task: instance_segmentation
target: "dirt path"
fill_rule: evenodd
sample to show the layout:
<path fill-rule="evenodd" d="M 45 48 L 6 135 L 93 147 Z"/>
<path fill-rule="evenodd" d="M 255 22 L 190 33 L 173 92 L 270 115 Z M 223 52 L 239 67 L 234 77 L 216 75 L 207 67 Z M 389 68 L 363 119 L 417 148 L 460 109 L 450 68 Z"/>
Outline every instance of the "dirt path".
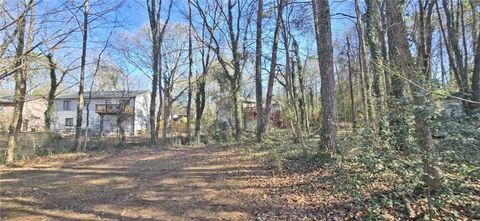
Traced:
<path fill-rule="evenodd" d="M 34 163 L 35 167 L 28 166 L 19 168 L 0 168 L 0 219 L 5 220 L 178 220 L 253 220 L 258 212 L 258 205 L 255 199 L 262 194 L 262 187 L 257 185 L 260 182 L 249 182 L 253 179 L 257 180 L 268 176 L 254 159 L 246 157 L 240 150 L 215 148 L 199 148 L 197 149 L 148 150 L 125 151 L 118 154 L 95 157 L 74 154 L 61 156 L 68 159 L 59 159 L 59 156 L 44 159 Z"/>

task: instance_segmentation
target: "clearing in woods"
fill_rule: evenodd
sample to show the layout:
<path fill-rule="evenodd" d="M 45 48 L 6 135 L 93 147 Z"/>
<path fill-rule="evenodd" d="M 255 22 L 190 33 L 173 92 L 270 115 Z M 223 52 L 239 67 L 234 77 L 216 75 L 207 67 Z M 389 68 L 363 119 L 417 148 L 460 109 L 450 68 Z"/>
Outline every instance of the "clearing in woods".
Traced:
<path fill-rule="evenodd" d="M 258 162 L 237 148 L 193 148 L 195 149 L 139 150 L 128 150 L 119 153 L 94 157 L 83 154 L 67 154 L 37 159 L 27 165 L 17 168 L 0 167 L 0 219 L 7 220 L 129 220 L 135 219 L 155 220 L 252 220 L 259 212 L 260 206 L 256 199 L 262 195 L 261 180 L 271 176 L 267 170 L 263 170 Z"/>

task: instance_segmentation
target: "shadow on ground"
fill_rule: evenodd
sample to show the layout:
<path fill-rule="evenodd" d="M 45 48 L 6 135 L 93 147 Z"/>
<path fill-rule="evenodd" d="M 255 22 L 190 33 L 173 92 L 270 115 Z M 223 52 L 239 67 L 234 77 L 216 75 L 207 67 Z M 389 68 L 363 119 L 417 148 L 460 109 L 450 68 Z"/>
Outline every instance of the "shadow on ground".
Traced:
<path fill-rule="evenodd" d="M 0 170 L 0 219 L 5 220 L 130 220 L 138 219 L 147 220 L 246 220 L 253 219 L 257 210 L 255 197 L 262 190 L 261 186 L 252 184 L 249 180 L 264 177 L 266 172 L 256 163 L 235 149 L 200 148 L 196 149 L 147 150 L 125 153 L 65 164 L 55 167 L 44 166 L 38 167 L 9 168 Z"/>

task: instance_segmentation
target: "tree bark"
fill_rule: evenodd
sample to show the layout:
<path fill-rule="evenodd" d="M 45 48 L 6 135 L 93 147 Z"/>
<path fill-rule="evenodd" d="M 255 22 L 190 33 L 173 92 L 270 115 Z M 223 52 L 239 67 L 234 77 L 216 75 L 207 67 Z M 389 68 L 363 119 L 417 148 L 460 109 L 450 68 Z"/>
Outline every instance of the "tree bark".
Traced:
<path fill-rule="evenodd" d="M 80 140 L 82 129 L 83 114 L 84 92 L 84 84 L 86 65 L 87 48 L 88 30 L 89 0 L 84 0 L 84 14 L 82 34 L 82 48 L 81 65 L 79 85 L 79 93 L 78 91 L 77 109 L 76 130 L 75 137 L 75 147 L 77 151 L 82 151 L 82 146 Z"/>
<path fill-rule="evenodd" d="M 235 135 L 235 140 L 238 141 L 240 140 L 241 131 L 242 115 L 242 102 L 240 94 L 240 90 L 239 86 L 233 85 L 232 88 L 232 93 L 233 91 L 232 97 L 233 95 L 234 108 L 235 132 L 234 137 Z"/>
<path fill-rule="evenodd" d="M 403 17 L 403 5 L 402 1 L 392 0 L 388 0 L 387 5 L 390 16 L 390 22 L 395 25 L 392 26 L 393 37 L 392 42 L 393 43 L 392 48 L 395 48 L 392 54 L 392 61 L 396 61 L 397 69 L 400 74 L 421 85 L 425 74 L 415 69 L 408 45 L 407 33 Z M 425 106 L 428 105 L 428 96 L 424 91 L 414 84 L 410 83 L 410 90 L 415 104 L 422 109 L 415 112 L 415 118 L 416 134 L 423 152 L 424 181 L 427 186 L 434 190 L 440 189 L 441 185 L 439 173 L 430 160 L 430 150 L 432 147 L 432 136 L 430 128 L 427 121 L 429 115 L 428 110 Z"/>
<path fill-rule="evenodd" d="M 205 77 L 206 73 L 205 72 L 197 79 L 197 83 L 196 102 L 195 101 L 196 108 L 195 129 L 195 135 L 196 142 L 200 142 L 201 124 L 201 122 L 203 115 L 205 104 Z"/>
<path fill-rule="evenodd" d="M 17 43 L 15 59 L 15 67 L 20 67 L 15 72 L 15 83 L 14 106 L 14 111 L 11 123 L 9 127 L 9 131 L 7 141 L 7 152 L 6 163 L 8 164 L 14 162 L 14 155 L 16 144 L 16 138 L 19 131 L 19 121 L 21 126 L 21 113 L 24 107 L 25 94 L 21 87 L 25 84 L 25 79 L 23 78 L 25 69 L 23 68 L 24 62 L 24 49 L 25 33 L 26 21 L 25 17 L 28 12 L 28 10 L 24 15 L 19 18 L 17 22 Z M 25 5 L 25 11 L 29 8 L 33 1 L 30 1 L 30 3 Z"/>
<path fill-rule="evenodd" d="M 309 130 L 309 121 L 307 112 L 306 101 L 306 97 L 305 92 L 306 94 L 305 84 L 304 73 L 303 68 L 301 62 L 299 48 L 298 43 L 292 35 L 293 41 L 293 45 L 296 63 L 297 65 L 297 72 L 300 90 L 300 97 L 298 98 L 298 102 L 300 113 L 300 119 L 302 127 L 308 132 Z"/>
<path fill-rule="evenodd" d="M 480 109 L 480 59 L 480 32 L 477 36 L 478 40 L 477 41 L 474 59 L 474 66 L 472 76 L 472 100 L 478 103 L 472 104 L 473 108 L 471 109 Z"/>
<path fill-rule="evenodd" d="M 262 60 L 262 29 L 263 7 L 263 0 L 258 0 L 257 14 L 256 33 L 256 39 L 255 70 L 255 79 L 256 101 L 256 113 L 257 111 L 256 120 L 257 120 L 256 124 L 256 138 L 257 142 L 262 142 L 262 136 L 264 129 L 263 119 L 264 119 L 263 109 L 262 76 L 262 72 L 261 68 L 262 63 L 261 58 Z"/>
<path fill-rule="evenodd" d="M 320 134 L 321 140 L 320 147 L 328 149 L 335 154 L 336 152 L 336 118 L 335 95 L 335 83 L 333 67 L 333 52 L 331 27 L 329 1 L 327 0 L 312 0 L 313 11 L 314 16 L 317 48 L 321 81 L 321 92 L 322 114 L 322 126 Z"/>
<path fill-rule="evenodd" d="M 360 76 L 363 81 L 361 90 L 363 95 L 364 103 L 365 118 L 365 122 L 368 127 L 372 127 L 371 123 L 374 119 L 375 115 L 372 99 L 372 89 L 370 79 L 370 73 L 369 68 L 367 64 L 366 52 L 365 41 L 365 37 L 363 27 L 362 15 L 360 9 L 359 4 L 359 0 L 355 0 L 356 24 L 357 35 L 358 35 L 359 58 Z"/>
<path fill-rule="evenodd" d="M 385 3 L 383 0 L 379 6 L 380 21 L 379 21 L 377 29 L 379 30 L 379 36 L 380 40 L 381 50 L 383 61 L 384 66 L 388 66 L 389 64 L 388 52 L 387 47 L 386 35 L 388 27 L 387 20 L 384 8 L 385 8 Z M 384 68 L 385 90 L 385 92 L 387 96 L 391 94 L 391 78 L 386 68 Z"/>
<path fill-rule="evenodd" d="M 448 4 L 448 0 L 443 0 L 443 7 L 445 15 L 447 31 L 448 35 L 445 39 L 446 46 L 450 49 L 451 53 L 448 53 L 449 57 L 450 64 L 454 72 L 458 76 L 456 77 L 459 90 L 460 92 L 465 94 L 469 92 L 467 87 L 468 83 L 468 74 L 464 63 L 462 51 L 459 45 L 459 39 L 458 37 L 459 31 L 455 23 L 457 22 L 453 16 Z M 439 13 L 439 17 L 441 16 Z"/>
<path fill-rule="evenodd" d="M 390 105 L 391 116 L 390 123 L 390 131 L 392 132 L 393 138 L 391 141 L 392 146 L 394 146 L 399 150 L 406 150 L 407 146 L 408 126 L 403 108 L 405 99 L 405 93 L 403 78 L 405 74 L 401 68 L 403 64 L 400 61 L 399 56 L 405 56 L 405 54 L 401 52 L 402 47 L 408 48 L 408 42 L 404 42 L 401 37 L 397 37 L 407 33 L 403 33 L 404 29 L 397 27 L 403 24 L 403 7 L 399 12 L 397 8 L 400 1 L 396 0 L 387 0 L 386 4 L 389 29 L 388 30 L 388 42 L 390 62 L 389 73 L 391 77 L 391 93 L 393 96 L 393 100 Z M 401 60 L 407 60 L 405 57 Z M 402 24 L 397 23 L 402 21 Z"/>
<path fill-rule="evenodd" d="M 152 87 L 151 92 L 149 112 L 150 134 L 150 141 L 154 144 L 157 142 L 159 135 L 158 125 L 156 121 L 159 121 L 161 117 L 162 96 L 161 91 L 161 77 L 159 76 L 161 73 L 161 47 L 165 30 L 169 22 L 173 0 L 170 0 L 170 3 L 168 7 L 168 12 L 163 27 L 161 28 L 161 21 L 160 14 L 162 6 L 162 0 L 157 5 L 156 0 L 147 0 L 147 9 L 149 20 L 151 36 L 152 45 L 152 52 L 151 50 L 152 58 Z M 155 116 L 157 108 L 157 92 L 158 90 L 160 103 L 158 111 L 157 118 Z"/>
<path fill-rule="evenodd" d="M 33 29 L 35 21 L 35 5 L 33 0 L 30 5 L 25 5 L 30 8 L 30 16 L 27 40 L 24 51 L 28 52 L 23 56 L 23 69 L 21 77 L 22 77 L 21 92 L 24 96 L 22 98 L 22 103 L 25 103 L 25 96 L 27 92 L 27 82 L 28 76 L 30 69 L 29 52 L 31 49 L 33 41 L 34 35 L 34 31 Z M 24 108 L 21 108 L 19 114 L 19 119 L 18 117 L 19 122 L 17 124 L 17 130 L 19 131 L 23 131 L 21 130 L 27 131 L 28 129 L 25 124 L 24 126 L 23 119 L 23 112 Z"/>
<path fill-rule="evenodd" d="M 355 105 L 354 100 L 353 81 L 353 68 L 351 62 L 351 50 L 349 38 L 347 36 L 346 40 L 347 44 L 347 53 L 348 73 L 349 86 L 350 96 L 350 102 L 352 117 L 352 131 L 355 135 L 356 133 L 356 127 L 357 129 L 356 122 L 357 124 L 356 120 Z"/>
<path fill-rule="evenodd" d="M 170 101 L 170 99 L 167 94 L 166 96 L 166 100 L 163 117 L 163 124 L 162 141 L 165 145 L 167 142 L 167 135 L 169 132 L 170 123 L 170 119 L 172 104 Z"/>
<path fill-rule="evenodd" d="M 233 76 L 229 76 L 232 89 L 234 106 L 235 110 L 234 112 L 235 124 L 235 140 L 238 141 L 240 140 L 242 120 L 242 103 L 240 94 L 241 90 L 241 84 L 242 74 L 240 60 L 242 59 L 241 56 L 239 45 L 240 30 L 238 28 L 239 23 L 237 26 L 237 30 L 235 30 L 234 25 L 234 20 L 233 13 L 234 3 L 230 0 L 228 0 L 228 14 L 227 18 L 228 34 L 230 39 L 231 45 L 232 58 L 233 68 Z M 239 2 L 235 2 L 235 5 L 241 3 Z M 240 11 L 239 14 L 240 17 Z"/>
<path fill-rule="evenodd" d="M 166 103 L 169 99 L 166 91 L 168 90 L 169 86 L 165 81 L 162 86 L 162 84 L 164 77 L 165 79 L 165 74 L 163 70 L 163 65 L 162 61 L 164 55 L 162 51 L 163 47 L 162 43 L 163 39 L 162 34 L 161 32 L 159 38 L 158 55 L 159 53 L 158 62 L 158 85 L 157 83 L 158 89 L 158 101 L 159 103 L 157 112 L 156 116 L 157 116 L 156 126 L 156 130 L 155 134 L 157 137 L 156 139 L 158 142 L 158 138 L 160 134 L 160 128 L 162 117 L 162 112 L 163 110 L 165 114 Z M 164 138 L 163 140 L 164 144 L 166 141 Z"/>
<path fill-rule="evenodd" d="M 188 10 L 189 30 L 188 28 L 189 36 L 188 50 L 189 66 L 188 82 L 188 86 L 187 111 L 187 143 L 191 143 L 191 122 L 192 118 L 191 114 L 192 104 L 192 95 L 193 91 L 192 80 L 193 73 L 192 69 L 193 65 L 193 58 L 192 37 L 192 12 L 190 0 L 188 2 Z"/>
<path fill-rule="evenodd" d="M 433 7 L 436 3 L 436 0 L 426 0 L 425 2 L 422 0 L 418 0 L 419 7 L 419 11 L 418 28 L 419 31 L 417 43 L 417 63 L 419 66 L 421 71 L 425 74 L 425 78 L 430 81 L 431 77 L 431 69 L 430 65 L 431 61 L 431 54 L 433 29 L 431 21 L 433 11 Z M 423 6 L 426 5 L 426 8 Z"/>
<path fill-rule="evenodd" d="M 50 87 L 48 95 L 47 106 L 47 108 L 44 114 L 45 116 L 45 129 L 50 131 L 51 127 L 51 123 L 53 119 L 54 106 L 54 102 L 56 93 L 57 86 L 56 65 L 55 61 L 53 59 L 53 54 L 48 54 L 47 57 L 49 64 L 50 83 Z"/>
<path fill-rule="evenodd" d="M 293 67 L 296 65 L 292 65 L 295 63 L 290 55 L 289 38 L 288 34 L 290 34 L 289 29 L 282 17 L 283 34 L 285 51 L 285 77 L 287 96 L 288 101 L 289 99 L 289 104 L 293 107 L 294 115 L 294 119 L 290 119 L 290 124 L 294 135 L 294 139 L 302 145 L 302 149 L 305 153 L 306 149 L 305 143 L 300 125 L 299 108 L 297 102 L 297 98 L 295 86 L 294 82 L 295 78 Z"/>
<path fill-rule="evenodd" d="M 203 117 L 204 108 L 205 108 L 206 97 L 205 88 L 206 82 L 206 78 L 208 73 L 210 62 L 210 49 L 205 50 L 205 46 L 202 46 L 202 50 L 200 51 L 201 55 L 202 65 L 202 75 L 197 78 L 196 82 L 197 86 L 195 102 L 196 107 L 195 130 L 195 136 L 196 142 L 200 142 L 201 134 L 201 121 Z M 202 30 L 202 41 L 205 41 L 204 28 Z"/>
<path fill-rule="evenodd" d="M 157 97 L 159 73 L 158 69 L 159 67 L 158 61 L 159 59 L 159 53 L 158 30 L 158 26 L 156 18 L 156 5 L 155 0 L 152 0 L 151 5 L 151 9 L 149 6 L 149 12 L 150 26 L 152 38 L 152 45 L 153 43 L 152 52 L 152 72 L 153 70 L 152 77 L 152 86 L 150 100 L 149 114 L 150 132 L 150 140 L 154 145 L 157 141 L 158 137 L 158 131 L 156 125 L 156 120 L 155 113 L 156 115 Z"/>
<path fill-rule="evenodd" d="M 276 23 L 273 38 L 272 48 L 271 55 L 271 61 L 268 81 L 267 90 L 265 109 L 265 116 L 264 120 L 265 128 L 267 130 L 270 123 L 270 117 L 271 107 L 273 95 L 273 87 L 275 79 L 276 73 L 277 61 L 278 41 L 280 30 L 281 23 L 282 19 L 285 0 L 280 0 L 278 5 Z"/>
<path fill-rule="evenodd" d="M 386 109 L 385 94 L 386 94 L 385 89 L 384 67 L 382 54 L 378 40 L 380 36 L 377 23 L 380 19 L 378 2 L 375 0 L 366 0 L 367 9 L 366 16 L 366 36 L 368 43 L 370 51 L 372 67 L 373 81 L 373 94 L 375 99 L 376 109 L 377 118 L 372 119 L 375 123 L 378 128 L 378 132 L 382 134 L 385 128 L 385 114 Z"/>

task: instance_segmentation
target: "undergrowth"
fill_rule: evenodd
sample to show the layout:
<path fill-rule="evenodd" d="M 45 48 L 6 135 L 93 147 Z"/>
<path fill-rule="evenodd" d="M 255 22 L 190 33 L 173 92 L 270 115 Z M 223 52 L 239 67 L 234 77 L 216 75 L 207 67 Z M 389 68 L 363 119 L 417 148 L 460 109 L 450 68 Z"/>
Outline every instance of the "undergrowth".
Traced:
<path fill-rule="evenodd" d="M 415 144 L 415 139 L 411 138 L 409 149 L 405 151 L 400 151 L 388 147 L 384 141 L 365 134 L 369 132 L 360 131 L 355 135 L 348 133 L 341 136 L 338 145 L 339 151 L 334 157 L 318 148 L 318 138 L 314 136 L 307 139 L 307 144 L 310 148 L 307 152 L 303 152 L 300 145 L 287 138 L 291 137 L 287 131 L 275 131 L 271 138 L 261 144 L 256 144 L 249 147 L 249 152 L 264 157 L 267 166 L 288 176 L 299 174 L 318 176 L 314 171 L 327 170 L 333 170 L 335 179 L 323 179 L 319 177 L 310 178 L 310 182 L 329 182 L 334 187 L 330 189 L 330 195 L 335 197 L 348 199 L 349 204 L 360 211 L 361 219 L 425 219 L 429 218 L 447 220 L 480 219 L 480 132 L 477 118 L 465 118 L 456 120 L 446 119 L 432 123 L 435 135 L 434 146 L 429 158 L 437 165 L 441 172 L 443 188 L 439 191 L 433 192 L 424 187 L 422 180 L 423 171 L 422 154 L 419 147 Z"/>

